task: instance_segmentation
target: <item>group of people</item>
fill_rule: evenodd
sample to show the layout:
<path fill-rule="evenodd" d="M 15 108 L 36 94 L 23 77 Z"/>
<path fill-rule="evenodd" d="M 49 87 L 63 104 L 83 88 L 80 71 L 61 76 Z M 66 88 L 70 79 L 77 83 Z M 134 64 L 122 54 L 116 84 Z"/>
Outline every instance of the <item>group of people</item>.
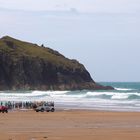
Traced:
<path fill-rule="evenodd" d="M 54 106 L 54 102 L 53 101 L 45 102 L 46 101 L 35 102 L 27 101 L 23 102 L 19 101 L 20 102 L 14 101 L 0 101 L 0 106 L 5 106 L 9 108 L 7 109 L 34 109 L 39 106 L 45 104 L 43 103 L 47 103 L 49 105 Z"/>

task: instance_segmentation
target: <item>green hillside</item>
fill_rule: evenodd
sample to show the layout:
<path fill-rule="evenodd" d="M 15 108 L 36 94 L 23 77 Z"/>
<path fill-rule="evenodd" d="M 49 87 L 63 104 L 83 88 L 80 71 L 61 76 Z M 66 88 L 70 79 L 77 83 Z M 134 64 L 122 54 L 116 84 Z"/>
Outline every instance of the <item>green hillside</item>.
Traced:
<path fill-rule="evenodd" d="M 112 89 L 112 87 L 105 87 L 95 83 L 92 79 L 89 73 L 82 64 L 81 64 L 76 60 L 71 60 L 63 56 L 63 55 L 56 51 L 46 47 L 31 43 L 18 40 L 8 36 L 6 36 L 0 39 L 0 90 L 35 90 L 72 90 L 93 89 L 91 90 L 100 89 Z"/>

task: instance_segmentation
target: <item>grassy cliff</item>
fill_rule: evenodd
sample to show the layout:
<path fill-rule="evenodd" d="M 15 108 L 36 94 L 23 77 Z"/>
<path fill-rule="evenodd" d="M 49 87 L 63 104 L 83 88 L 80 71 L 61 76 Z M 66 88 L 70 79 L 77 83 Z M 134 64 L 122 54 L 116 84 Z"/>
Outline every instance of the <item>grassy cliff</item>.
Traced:
<path fill-rule="evenodd" d="M 77 61 L 68 59 L 58 52 L 49 48 L 43 46 L 39 46 L 36 44 L 26 42 L 18 40 L 8 36 L 6 36 L 0 39 L 0 90 L 17 90 L 21 89 L 32 90 L 70 90 L 93 89 L 111 89 L 111 87 L 106 87 L 96 84 L 92 79 L 90 75 L 83 65 L 81 64 Z"/>

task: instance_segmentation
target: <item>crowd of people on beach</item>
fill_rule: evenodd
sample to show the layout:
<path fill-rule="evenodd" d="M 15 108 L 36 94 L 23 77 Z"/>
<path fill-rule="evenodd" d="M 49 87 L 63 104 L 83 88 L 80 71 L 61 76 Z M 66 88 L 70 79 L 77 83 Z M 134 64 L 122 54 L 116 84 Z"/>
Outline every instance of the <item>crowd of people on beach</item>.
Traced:
<path fill-rule="evenodd" d="M 23 102 L 19 101 L 20 102 L 14 101 L 0 101 L 0 106 L 5 106 L 9 108 L 7 109 L 34 109 L 39 106 L 44 105 L 42 104 L 47 103 L 49 105 L 54 106 L 54 102 L 52 101 L 47 102 L 45 101 L 35 102 L 27 101 Z"/>

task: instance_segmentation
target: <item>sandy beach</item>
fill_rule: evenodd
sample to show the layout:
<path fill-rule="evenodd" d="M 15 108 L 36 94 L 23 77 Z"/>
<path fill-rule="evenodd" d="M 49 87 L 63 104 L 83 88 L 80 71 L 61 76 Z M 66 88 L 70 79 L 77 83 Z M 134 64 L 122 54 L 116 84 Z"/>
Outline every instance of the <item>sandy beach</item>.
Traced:
<path fill-rule="evenodd" d="M 69 110 L 67 111 L 57 111 L 53 113 L 51 112 L 37 113 L 33 111 L 19 111 L 9 112 L 8 114 L 4 113 L 0 113 L 0 140 L 79 140 L 116 140 L 140 140 L 140 112 L 110 112 L 98 111 L 76 110 Z"/>

